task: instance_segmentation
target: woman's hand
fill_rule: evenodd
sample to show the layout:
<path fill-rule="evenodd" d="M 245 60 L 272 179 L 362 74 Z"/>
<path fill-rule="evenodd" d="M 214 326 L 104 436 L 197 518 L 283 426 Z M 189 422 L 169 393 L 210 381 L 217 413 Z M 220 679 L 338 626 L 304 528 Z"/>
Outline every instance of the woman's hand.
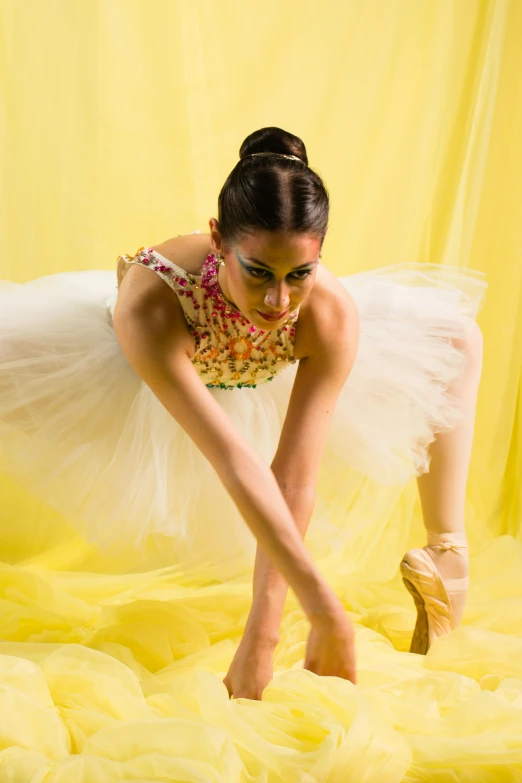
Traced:
<path fill-rule="evenodd" d="M 317 615 L 311 618 L 312 626 L 308 639 L 304 668 L 319 675 L 328 676 L 335 676 L 349 680 L 356 684 L 356 669 L 355 636 L 352 624 L 344 611 L 333 614 Z"/>
<path fill-rule="evenodd" d="M 224 681 L 230 697 L 239 698 L 246 698 L 254 700 L 261 700 L 263 691 L 273 677 L 273 656 L 276 642 L 265 640 L 245 633 L 240 643 Z"/>
<path fill-rule="evenodd" d="M 356 662 L 354 629 L 344 610 L 331 614 L 319 614 L 312 619 L 312 626 L 308 639 L 304 668 L 322 676 L 337 676 L 356 684 Z M 264 690 L 273 677 L 273 656 L 277 641 L 265 639 L 259 635 L 247 633 L 243 636 L 224 681 L 230 697 L 261 700 Z"/>

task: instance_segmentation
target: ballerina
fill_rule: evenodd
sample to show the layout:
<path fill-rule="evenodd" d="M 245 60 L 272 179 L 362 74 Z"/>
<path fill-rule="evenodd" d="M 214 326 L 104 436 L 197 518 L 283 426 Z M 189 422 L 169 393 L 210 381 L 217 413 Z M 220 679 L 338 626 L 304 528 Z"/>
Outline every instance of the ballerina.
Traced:
<path fill-rule="evenodd" d="M 228 547 L 256 545 L 252 605 L 242 640 L 224 681 L 231 697 L 260 698 L 273 673 L 272 661 L 288 586 L 292 586 L 311 624 L 304 665 L 313 672 L 356 680 L 355 632 L 340 601 L 318 571 L 304 543 L 318 493 L 318 472 L 325 453 L 381 483 L 400 483 L 416 475 L 428 544 L 405 554 L 399 568 L 418 612 L 410 652 L 425 653 L 435 638 L 459 626 L 469 582 L 464 502 L 482 360 L 482 336 L 475 319 L 486 287 L 482 272 L 427 264 L 402 264 L 338 278 L 321 263 L 330 200 L 322 179 L 310 168 L 302 140 L 278 128 L 265 128 L 250 135 L 241 145 L 240 160 L 220 191 L 218 219 L 210 218 L 208 235 L 196 232 L 118 257 L 117 271 L 63 273 L 1 290 L 11 321 L 11 336 L 2 342 L 0 420 L 7 458 L 2 467 L 76 521 L 88 539 L 108 546 L 126 538 L 139 545 L 154 535 L 174 540 L 182 561 L 215 556 Z M 47 309 L 38 308 L 43 294 Z"/>

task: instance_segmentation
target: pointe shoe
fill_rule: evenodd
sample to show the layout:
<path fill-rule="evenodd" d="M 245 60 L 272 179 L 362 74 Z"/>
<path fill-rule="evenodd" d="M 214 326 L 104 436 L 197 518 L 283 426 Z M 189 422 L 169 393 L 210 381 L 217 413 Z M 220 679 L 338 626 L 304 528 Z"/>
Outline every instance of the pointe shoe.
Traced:
<path fill-rule="evenodd" d="M 424 548 L 409 550 L 404 556 L 400 566 L 403 582 L 413 598 L 417 611 L 417 618 L 409 652 L 420 654 L 426 654 L 434 639 L 456 629 L 455 621 L 449 595 L 464 593 L 469 588 L 469 576 L 451 579 L 442 577 L 428 551 Z M 456 551 L 467 548 L 466 536 L 462 533 L 445 533 L 439 534 L 428 532 L 429 547 Z"/>

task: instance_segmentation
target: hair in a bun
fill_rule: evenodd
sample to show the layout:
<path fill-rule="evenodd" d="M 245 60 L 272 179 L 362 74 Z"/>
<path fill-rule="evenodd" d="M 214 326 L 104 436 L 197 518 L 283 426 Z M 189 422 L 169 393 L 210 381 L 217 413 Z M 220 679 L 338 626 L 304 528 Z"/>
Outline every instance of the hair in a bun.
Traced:
<path fill-rule="evenodd" d="M 303 142 L 299 137 L 292 134 L 279 128 L 273 127 L 267 127 L 254 132 L 245 139 L 240 147 L 239 156 L 241 160 L 254 153 L 269 152 L 297 156 L 308 166 L 308 159 L 305 146 Z"/>
<path fill-rule="evenodd" d="M 303 233 L 318 235 L 322 244 L 327 231 L 329 211 L 329 195 L 321 177 L 309 167 L 305 145 L 299 137 L 277 127 L 266 127 L 252 133 L 242 142 L 239 153 L 240 159 L 224 183 L 218 198 L 218 217 L 219 229 L 224 242 L 231 245 L 239 241 L 243 235 L 261 230 Z M 286 158 L 281 155 L 296 156 L 299 160 Z M 252 153 L 279 153 L 274 155 Z"/>

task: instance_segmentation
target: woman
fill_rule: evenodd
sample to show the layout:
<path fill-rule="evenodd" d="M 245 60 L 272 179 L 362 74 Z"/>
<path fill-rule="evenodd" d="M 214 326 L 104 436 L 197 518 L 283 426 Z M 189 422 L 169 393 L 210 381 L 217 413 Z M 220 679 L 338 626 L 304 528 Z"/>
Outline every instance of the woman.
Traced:
<path fill-rule="evenodd" d="M 317 477 L 325 455 L 343 469 L 353 468 L 381 483 L 401 483 L 416 474 L 428 540 L 427 546 L 407 552 L 401 564 L 402 579 L 415 600 L 418 616 L 410 650 L 425 654 L 433 639 L 460 624 L 468 580 L 468 560 L 464 521 L 464 500 L 481 363 L 482 337 L 475 321 L 487 284 L 481 272 L 426 264 L 403 264 L 337 279 L 321 264 L 321 250 L 327 229 L 329 200 L 323 181 L 309 166 L 303 141 L 278 128 L 264 128 L 248 136 L 240 148 L 240 159 L 220 191 L 218 218 L 209 220 L 210 233 L 178 237 L 118 258 L 117 291 L 111 272 L 70 272 L 3 288 L 0 431 L 5 448 L 4 468 L 74 520 L 89 539 L 105 546 L 170 539 L 182 563 L 233 557 L 257 542 L 253 601 L 244 636 L 224 682 L 231 695 L 259 698 L 272 673 L 272 659 L 288 583 L 292 586 L 311 623 L 305 666 L 315 672 L 355 680 L 354 634 L 342 605 L 317 570 L 303 542 L 321 486 Z"/>

